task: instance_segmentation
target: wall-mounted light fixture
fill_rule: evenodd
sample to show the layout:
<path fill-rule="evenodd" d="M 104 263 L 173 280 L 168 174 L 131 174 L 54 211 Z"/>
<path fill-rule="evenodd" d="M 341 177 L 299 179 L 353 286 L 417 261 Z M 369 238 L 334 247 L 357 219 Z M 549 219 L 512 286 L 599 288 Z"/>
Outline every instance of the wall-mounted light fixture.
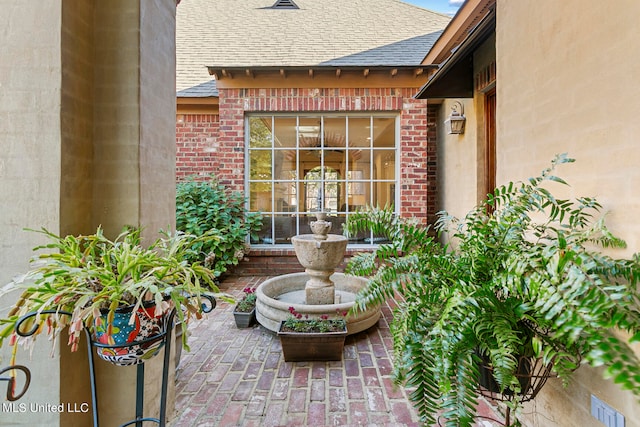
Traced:
<path fill-rule="evenodd" d="M 445 128 L 448 134 L 463 134 L 464 132 L 466 119 L 464 115 L 464 111 L 463 104 L 458 101 L 454 101 L 451 107 L 452 111 L 447 120 L 445 120 Z"/>

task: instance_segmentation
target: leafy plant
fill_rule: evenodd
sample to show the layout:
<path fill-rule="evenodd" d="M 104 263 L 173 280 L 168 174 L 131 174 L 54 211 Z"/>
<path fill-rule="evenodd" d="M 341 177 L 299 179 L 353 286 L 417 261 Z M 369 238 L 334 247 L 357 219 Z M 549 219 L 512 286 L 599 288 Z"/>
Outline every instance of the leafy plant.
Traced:
<path fill-rule="evenodd" d="M 303 315 L 295 310 L 294 307 L 289 307 L 290 316 L 284 321 L 283 327 L 283 331 L 291 332 L 314 333 L 335 332 L 344 330 L 346 326 L 346 322 L 344 318 L 347 313 L 337 313 L 343 316 L 340 318 L 330 318 L 325 313 L 317 318 L 311 318 L 307 315 Z"/>
<path fill-rule="evenodd" d="M 198 236 L 205 236 L 214 237 L 195 242 L 188 256 L 189 262 L 204 261 L 212 269 L 217 278 L 232 266 L 237 265 L 250 250 L 246 237 L 257 238 L 256 233 L 261 227 L 262 219 L 259 213 L 246 212 L 243 197 L 237 192 L 230 192 L 213 177 L 208 181 L 196 181 L 192 179 L 177 183 L 176 208 L 176 228 L 181 231 Z"/>
<path fill-rule="evenodd" d="M 391 327 L 396 359 L 395 380 L 415 388 L 410 396 L 425 423 L 432 425 L 440 412 L 448 426 L 468 426 L 472 424 L 478 393 L 479 363 L 486 357 L 501 391 L 514 394 L 509 407 L 517 409 L 523 390 L 516 374 L 519 358 L 524 355 L 539 359 L 566 382 L 580 363 L 605 367 L 605 377 L 640 396 L 640 361 L 629 345 L 640 340 L 640 322 L 637 287 L 640 277 L 640 254 L 628 259 L 617 259 L 601 253 L 600 248 L 622 248 L 625 242 L 611 233 L 600 215 L 601 206 L 595 199 L 583 197 L 572 200 L 556 198 L 544 185 L 567 185 L 553 173 L 557 165 L 574 161 L 562 154 L 539 176 L 520 183 L 511 183 L 497 188 L 485 203 L 473 209 L 462 220 L 440 212 L 435 226 L 439 236 L 449 235 L 448 243 L 444 245 L 429 235 L 428 228 L 394 216 L 389 209 L 376 209 L 352 215 L 345 227 L 349 234 L 371 227 L 392 242 L 379 246 L 373 253 L 357 254 L 348 265 L 347 272 L 371 277 L 369 284 L 358 296 L 353 311 L 361 310 L 390 298 L 398 301 Z M 624 331 L 628 338 L 620 338 L 616 330 Z"/>
<path fill-rule="evenodd" d="M 255 307 L 257 298 L 255 292 L 254 288 L 247 287 L 243 289 L 244 295 L 242 299 L 238 303 L 235 308 L 235 311 L 240 312 L 247 313 L 252 311 Z"/>
<path fill-rule="evenodd" d="M 33 250 L 48 250 L 35 256 L 30 270 L 3 288 L 2 293 L 22 288 L 22 293 L 6 318 L 0 320 L 0 346 L 9 336 L 15 351 L 20 341 L 15 331 L 15 326 L 22 316 L 35 312 L 39 313 L 25 326 L 29 328 L 38 326 L 35 336 L 24 342 L 29 345 L 38 334 L 45 333 L 54 342 L 62 330 L 69 326 L 69 343 L 72 351 L 76 350 L 84 327 L 88 327 L 92 333 L 101 326 L 102 313 L 112 320 L 116 310 L 122 307 L 131 306 L 133 314 L 147 302 L 154 302 L 156 316 L 176 307 L 177 318 L 183 322 L 194 316 L 200 318 L 203 311 L 201 297 L 205 290 L 212 289 L 217 292 L 212 271 L 198 262 L 187 263 L 187 256 L 192 246 L 207 238 L 180 233 L 166 233 L 148 247 L 140 246 L 140 230 L 128 228 L 112 241 L 104 236 L 102 229 L 98 228 L 95 234 L 75 236 L 59 236 L 45 229 L 37 231 L 45 236 L 50 242 Z M 228 300 L 223 294 L 217 294 Z"/>

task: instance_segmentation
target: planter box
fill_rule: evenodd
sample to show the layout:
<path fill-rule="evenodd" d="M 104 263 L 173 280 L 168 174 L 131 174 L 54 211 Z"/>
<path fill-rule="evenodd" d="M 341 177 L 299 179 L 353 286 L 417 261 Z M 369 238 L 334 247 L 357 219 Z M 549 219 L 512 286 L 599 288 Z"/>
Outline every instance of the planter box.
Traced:
<path fill-rule="evenodd" d="M 335 332 L 320 332 L 316 333 L 302 332 L 294 332 L 282 331 L 284 322 L 282 320 L 278 333 L 281 343 L 285 362 L 306 361 L 330 361 L 342 359 L 344 344 L 347 333 L 346 323 L 343 331 Z"/>
<path fill-rule="evenodd" d="M 246 328 L 250 327 L 254 325 L 256 320 L 255 308 L 250 312 L 239 312 L 234 309 L 233 313 L 236 325 L 239 328 Z"/>

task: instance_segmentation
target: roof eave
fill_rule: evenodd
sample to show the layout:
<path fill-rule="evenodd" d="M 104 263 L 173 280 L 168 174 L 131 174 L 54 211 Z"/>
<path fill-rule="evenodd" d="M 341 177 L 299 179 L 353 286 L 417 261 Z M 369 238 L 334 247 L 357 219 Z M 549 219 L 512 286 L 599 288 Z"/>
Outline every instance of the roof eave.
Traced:
<path fill-rule="evenodd" d="M 473 52 L 495 32 L 495 24 L 496 20 L 495 7 L 492 7 L 474 28 L 469 32 L 467 36 L 455 49 L 451 55 L 447 58 L 414 97 L 418 99 L 437 98 L 469 98 L 473 97 L 474 84 L 473 79 Z"/>
<path fill-rule="evenodd" d="M 387 73 L 392 77 L 400 73 L 411 73 L 415 76 L 419 76 L 424 74 L 429 70 L 437 68 L 432 65 L 419 65 L 324 65 L 300 66 L 207 66 L 209 74 L 215 77 L 217 81 L 227 78 L 234 78 L 234 76 L 239 76 L 254 77 L 260 74 L 278 74 L 285 78 L 289 75 L 298 75 L 305 74 L 312 78 L 318 73 L 323 73 L 334 74 L 338 77 L 344 73 L 356 74 L 360 74 L 365 78 L 373 72 L 380 73 Z"/>

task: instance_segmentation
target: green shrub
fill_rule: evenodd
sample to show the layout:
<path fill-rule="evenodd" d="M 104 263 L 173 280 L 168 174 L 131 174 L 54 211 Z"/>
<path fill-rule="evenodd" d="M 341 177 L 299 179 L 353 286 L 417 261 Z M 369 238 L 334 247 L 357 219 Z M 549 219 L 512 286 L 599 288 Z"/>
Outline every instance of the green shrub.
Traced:
<path fill-rule="evenodd" d="M 197 181 L 190 179 L 177 184 L 176 205 L 176 228 L 181 231 L 198 236 L 207 235 L 215 236 L 215 239 L 209 239 L 194 246 L 188 260 L 192 262 L 205 260 L 208 267 L 212 269 L 217 277 L 239 262 L 248 252 L 249 248 L 246 237 L 253 236 L 261 227 L 261 215 L 257 213 L 248 213 L 245 208 L 244 199 L 240 193 L 228 190 L 213 177 L 207 181 Z"/>

